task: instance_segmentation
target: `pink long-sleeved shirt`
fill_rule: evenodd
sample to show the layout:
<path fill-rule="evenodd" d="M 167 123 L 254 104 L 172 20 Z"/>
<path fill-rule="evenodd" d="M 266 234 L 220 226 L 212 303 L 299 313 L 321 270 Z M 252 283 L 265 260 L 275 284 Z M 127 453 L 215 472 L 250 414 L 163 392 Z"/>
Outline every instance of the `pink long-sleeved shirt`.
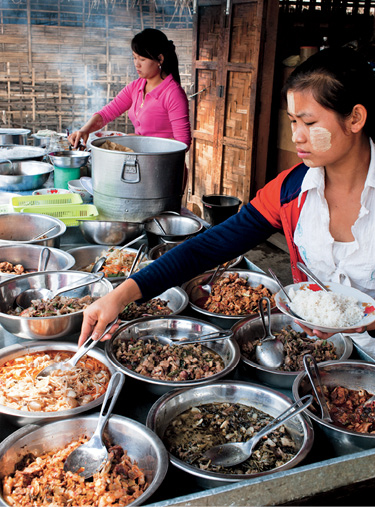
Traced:
<path fill-rule="evenodd" d="M 191 142 L 191 137 L 188 102 L 185 92 L 170 74 L 155 88 L 144 96 L 144 90 L 146 83 L 146 79 L 140 78 L 130 83 L 108 104 L 96 113 L 102 116 L 105 124 L 109 123 L 126 111 L 135 128 L 135 134 L 145 136 L 171 138 L 183 142 L 189 147 Z"/>

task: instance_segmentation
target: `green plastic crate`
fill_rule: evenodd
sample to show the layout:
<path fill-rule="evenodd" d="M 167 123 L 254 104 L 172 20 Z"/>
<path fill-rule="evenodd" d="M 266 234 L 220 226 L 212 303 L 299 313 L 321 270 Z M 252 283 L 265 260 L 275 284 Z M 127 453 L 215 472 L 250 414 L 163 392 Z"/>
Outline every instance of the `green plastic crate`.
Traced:
<path fill-rule="evenodd" d="M 56 194 L 38 195 L 34 195 L 16 196 L 12 198 L 12 204 L 15 211 L 19 211 L 25 207 L 36 206 L 62 205 L 79 204 L 83 203 L 82 197 L 77 193 L 71 193 L 67 194 Z"/>
<path fill-rule="evenodd" d="M 25 207 L 20 210 L 16 210 L 25 213 L 35 213 L 48 215 L 59 219 L 64 222 L 66 226 L 79 226 L 79 220 L 94 219 L 99 215 L 98 211 L 95 205 L 91 204 L 80 204 L 76 205 L 72 205 L 37 206 Z"/>

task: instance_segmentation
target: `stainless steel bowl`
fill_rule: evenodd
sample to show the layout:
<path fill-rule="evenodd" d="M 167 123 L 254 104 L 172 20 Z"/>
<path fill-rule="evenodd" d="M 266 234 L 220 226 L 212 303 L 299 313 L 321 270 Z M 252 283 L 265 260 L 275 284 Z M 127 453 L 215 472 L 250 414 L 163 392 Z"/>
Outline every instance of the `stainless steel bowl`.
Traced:
<path fill-rule="evenodd" d="M 127 242 L 132 240 L 141 235 L 144 227 L 142 223 L 117 221 L 89 220 L 79 221 L 79 227 L 84 237 L 89 243 L 102 245 L 115 246 L 123 245 Z"/>
<path fill-rule="evenodd" d="M 4 405 L 0 405 L 0 414 L 17 426 L 23 426 L 29 424 L 43 424 L 69 418 L 87 412 L 100 405 L 103 402 L 104 394 L 95 400 L 90 402 L 85 405 L 68 410 L 52 412 L 32 412 L 15 409 Z M 0 366 L 6 362 L 29 353 L 56 351 L 70 351 L 74 354 L 78 348 L 77 344 L 73 343 L 59 341 L 53 342 L 38 341 L 25 344 L 17 344 L 6 347 L 0 350 Z M 108 360 L 102 350 L 97 347 L 89 351 L 88 355 L 104 364 L 109 370 L 111 375 L 116 371 L 112 365 Z"/>
<path fill-rule="evenodd" d="M 0 128 L 0 144 L 10 144 L 27 145 L 27 137 L 30 132 L 30 129 L 16 128 Z"/>
<path fill-rule="evenodd" d="M 0 146 L 0 159 L 4 160 L 5 159 L 13 161 L 30 160 L 42 160 L 46 153 L 46 149 L 39 147 L 33 147 L 25 145 L 11 144 L 4 144 Z"/>
<path fill-rule="evenodd" d="M 300 372 L 290 372 L 278 370 L 263 366 L 249 359 L 241 352 L 241 360 L 240 364 L 243 370 L 252 378 L 258 379 L 261 383 L 281 389 L 291 389 L 294 381 Z M 254 341 L 264 336 L 263 326 L 260 318 L 250 317 L 242 320 L 235 324 L 232 328 L 234 336 L 238 343 L 241 351 L 243 344 Z M 349 336 L 342 334 L 336 334 L 328 339 L 335 347 L 339 360 L 345 360 L 349 358 L 353 349 L 353 343 Z M 281 313 L 271 314 L 271 332 L 278 332 L 289 325 L 295 330 L 299 332 L 303 331 L 299 325 L 295 323 L 293 318 Z M 265 317 L 267 323 L 269 318 Z"/>
<path fill-rule="evenodd" d="M 199 233 L 203 230 L 203 224 L 194 218 L 166 212 L 156 216 L 157 217 L 150 217 L 144 221 L 144 229 L 147 235 L 149 247 L 152 247 L 160 243 L 179 243 Z M 166 234 L 163 233 L 153 218 L 156 218 L 163 228 Z"/>
<path fill-rule="evenodd" d="M 226 329 L 231 328 L 233 325 L 249 315 L 243 315 L 239 316 L 222 314 L 210 312 L 204 309 L 199 306 L 199 300 L 201 296 L 198 291 L 194 291 L 195 288 L 208 282 L 213 273 L 212 270 L 204 273 L 183 284 L 182 287 L 186 292 L 188 294 L 190 306 L 193 311 L 209 321 Z M 230 269 L 225 273 L 238 273 L 240 277 L 247 279 L 250 287 L 255 287 L 261 284 L 270 290 L 273 295 L 278 292 L 279 288 L 278 284 L 269 276 L 263 273 L 244 269 Z M 257 316 L 258 312 L 251 315 L 253 316 Z M 275 305 L 271 307 L 275 309 Z"/>
<path fill-rule="evenodd" d="M 0 215 L 0 245 L 22 244 L 32 244 L 58 248 L 60 245 L 60 239 L 66 230 L 66 225 L 59 219 L 51 216 L 34 213 L 10 213 Z M 58 227 L 49 233 L 48 232 L 47 238 L 31 241 L 31 238 L 43 233 L 55 225 Z"/>
<path fill-rule="evenodd" d="M 60 168 L 79 168 L 85 165 L 90 157 L 90 154 L 91 153 L 77 150 L 66 150 L 64 151 L 60 151 L 50 152 L 48 155 L 51 162 L 55 167 Z"/>
<path fill-rule="evenodd" d="M 69 419 L 41 426 L 28 426 L 13 433 L 0 444 L 0 477 L 13 473 L 17 464 L 26 454 L 31 453 L 39 455 L 52 451 L 56 451 L 63 448 L 73 440 L 84 435 L 92 435 L 96 427 L 98 414 L 93 414 Z M 135 461 L 144 472 L 149 485 L 144 493 L 128 505 L 134 506 L 143 504 L 161 485 L 166 475 L 168 468 L 168 454 L 159 438 L 144 425 L 128 418 L 112 414 L 105 429 L 112 443 L 120 446 L 127 451 L 128 456 Z M 8 505 L 1 496 L 2 505 Z"/>
<path fill-rule="evenodd" d="M 177 389 L 164 395 L 155 402 L 148 413 L 146 425 L 162 439 L 168 424 L 180 414 L 188 409 L 209 403 L 237 403 L 254 407 L 274 417 L 290 407 L 292 403 L 288 397 L 272 389 L 258 385 L 239 381 L 217 381 L 208 385 L 193 387 L 189 389 Z M 295 457 L 287 463 L 273 470 L 250 475 L 240 474 L 223 474 L 199 469 L 188 464 L 170 454 L 170 460 L 173 465 L 193 476 L 200 486 L 208 488 L 222 486 L 230 483 L 262 476 L 292 468 L 301 462 L 308 455 L 314 440 L 314 434 L 311 421 L 301 413 L 284 423 L 298 446 L 299 450 Z"/>
<path fill-rule="evenodd" d="M 94 262 L 103 255 L 103 252 L 107 252 L 109 248 L 108 246 L 98 245 L 88 245 L 90 246 L 85 246 L 73 248 L 67 251 L 74 257 L 75 261 L 73 268 L 77 270 L 80 270 Z M 116 277 L 109 277 L 108 280 L 112 283 L 118 284 L 123 281 L 128 277 L 125 276 L 120 276 Z M 127 248 L 122 251 L 124 252 L 135 253 L 138 251 L 133 248 Z M 147 260 L 147 254 L 146 257 Z"/>
<path fill-rule="evenodd" d="M 54 170 L 52 165 L 47 163 L 34 160 L 28 160 L 24 161 L 0 161 L 0 189 L 8 191 L 13 191 L 17 192 L 37 189 L 42 187 Z"/>
<path fill-rule="evenodd" d="M 83 316 L 83 310 L 69 314 L 47 317 L 25 317 L 10 315 L 5 313 L 13 307 L 16 296 L 28 288 L 46 288 L 54 290 L 82 280 L 88 275 L 79 271 L 47 271 L 28 274 L 6 280 L 0 283 L 0 324 L 9 332 L 19 337 L 26 339 L 58 339 L 79 332 L 81 327 Z M 66 293 L 75 297 L 82 297 L 87 294 L 93 297 L 102 297 L 113 289 L 112 285 L 106 278 L 94 283 Z"/>
<path fill-rule="evenodd" d="M 364 389 L 370 393 L 375 395 L 375 364 L 364 362 L 366 361 L 345 360 L 347 361 L 332 361 L 322 362 L 318 364 L 323 385 L 332 386 L 341 386 L 345 388 L 356 390 Z M 337 456 L 354 453 L 373 448 L 375 447 L 375 434 L 367 434 L 355 432 L 332 424 L 324 421 L 309 409 L 305 412 L 310 416 L 326 438 L 324 445 L 332 451 Z M 293 396 L 296 401 L 305 395 L 312 393 L 312 387 L 304 370 L 296 377 L 292 388 Z"/>
<path fill-rule="evenodd" d="M 38 245 L 27 245 L 21 244 L 19 245 L 0 246 L 0 262 L 8 261 L 14 264 L 22 264 L 27 271 L 37 271 L 41 252 L 45 247 Z M 50 255 L 48 263 L 46 267 L 46 271 L 50 271 L 67 270 L 73 267 L 75 260 L 68 252 L 55 248 L 50 248 Z M 0 281 L 3 281 L 18 275 L 10 274 L 0 273 Z"/>
<path fill-rule="evenodd" d="M 191 335 L 196 336 L 197 332 L 203 334 L 222 330 L 218 326 L 192 318 L 179 316 L 175 317 L 166 316 L 164 317 L 146 317 L 141 319 L 137 319 L 121 326 L 105 344 L 105 351 L 108 358 L 116 368 L 120 370 L 133 379 L 141 382 L 137 384 L 144 387 L 153 394 L 160 395 L 177 388 L 208 384 L 232 374 L 236 367 L 240 358 L 239 346 L 233 338 L 215 342 L 207 342 L 206 346 L 221 356 L 225 366 L 222 371 L 209 377 L 198 380 L 182 381 L 170 381 L 160 380 L 144 376 L 128 369 L 118 361 L 115 356 L 115 347 L 118 342 L 134 339 L 147 335 L 170 337 L 182 339 Z"/>

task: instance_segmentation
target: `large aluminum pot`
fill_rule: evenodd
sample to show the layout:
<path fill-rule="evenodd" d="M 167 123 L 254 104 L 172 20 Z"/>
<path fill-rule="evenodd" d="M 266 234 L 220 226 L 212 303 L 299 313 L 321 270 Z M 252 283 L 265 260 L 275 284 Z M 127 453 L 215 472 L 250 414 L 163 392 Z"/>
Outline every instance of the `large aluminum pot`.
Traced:
<path fill-rule="evenodd" d="M 27 137 L 31 130 L 20 128 L 0 128 L 0 144 L 10 144 L 27 145 Z"/>
<path fill-rule="evenodd" d="M 88 144 L 91 148 L 92 164 L 92 180 L 94 196 L 94 203 L 102 217 L 114 220 L 141 222 L 147 218 L 166 210 L 179 211 L 181 206 L 182 189 L 185 160 L 186 144 L 173 140 L 161 138 L 142 136 L 112 136 L 93 140 Z M 100 148 L 107 140 L 132 149 L 134 152 L 124 152 Z"/>

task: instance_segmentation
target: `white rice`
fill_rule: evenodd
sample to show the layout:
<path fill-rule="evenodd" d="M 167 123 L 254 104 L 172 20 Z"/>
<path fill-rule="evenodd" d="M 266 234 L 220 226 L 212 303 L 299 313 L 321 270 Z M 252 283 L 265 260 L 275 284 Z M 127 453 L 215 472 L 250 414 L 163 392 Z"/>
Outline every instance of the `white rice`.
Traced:
<path fill-rule="evenodd" d="M 26 147 L 21 148 L 16 147 L 12 148 L 0 148 L 0 159 L 4 160 L 5 159 L 10 159 L 31 158 L 45 155 L 44 154 L 46 150 L 42 149 L 39 150 L 34 148 L 29 149 Z"/>
<path fill-rule="evenodd" d="M 291 309 L 298 315 L 310 323 L 331 328 L 339 328 L 352 326 L 361 320 L 364 316 L 363 309 L 359 306 L 358 302 L 355 298 L 332 292 L 318 291 L 313 291 L 309 289 L 299 290 L 295 291 L 292 287 L 289 291 L 289 295 L 292 300 L 290 304 Z"/>

